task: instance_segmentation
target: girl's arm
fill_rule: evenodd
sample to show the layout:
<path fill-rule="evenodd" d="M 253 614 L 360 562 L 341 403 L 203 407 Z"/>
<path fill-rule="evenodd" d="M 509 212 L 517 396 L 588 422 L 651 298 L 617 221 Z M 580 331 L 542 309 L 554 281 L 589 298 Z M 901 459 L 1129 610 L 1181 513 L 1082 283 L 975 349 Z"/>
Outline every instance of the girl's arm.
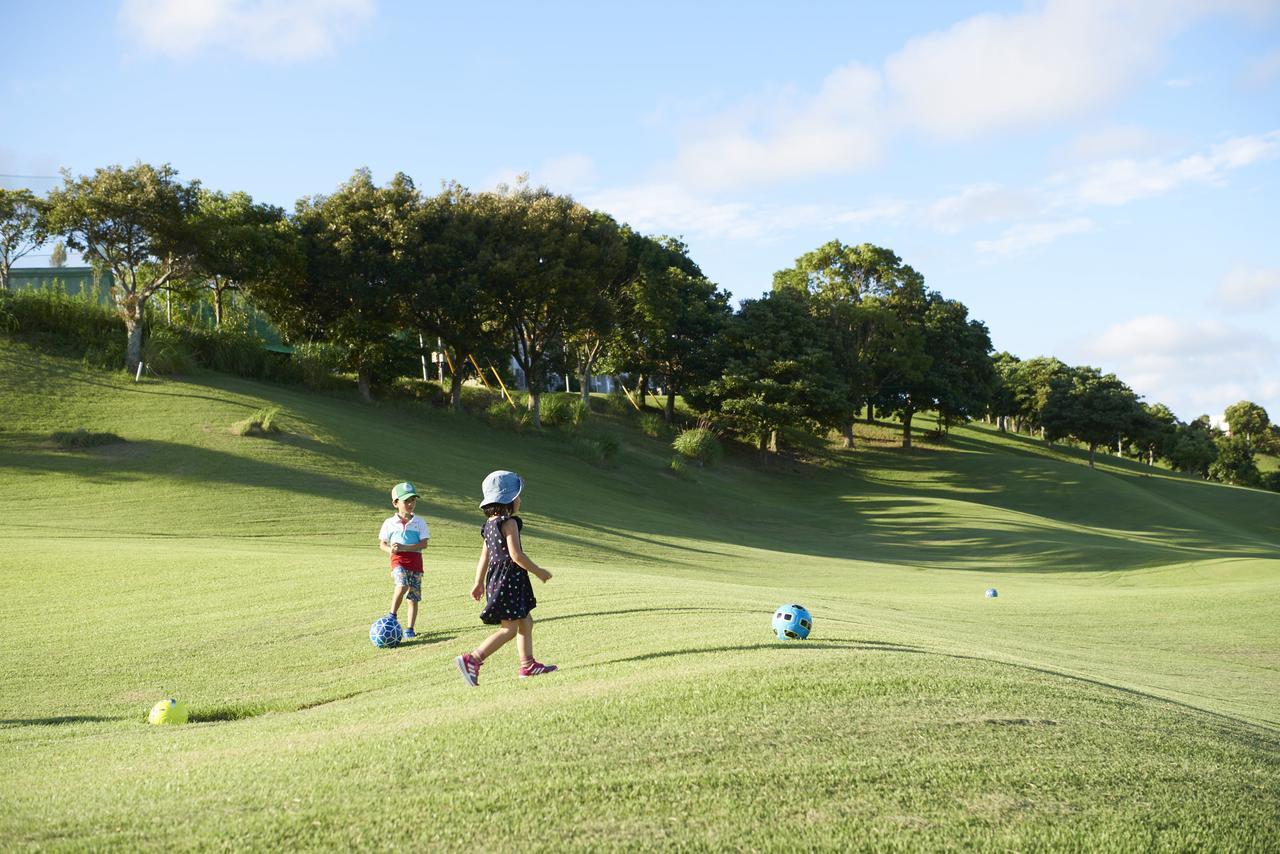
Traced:
<path fill-rule="evenodd" d="M 479 601 L 483 594 L 484 590 L 484 575 L 488 565 L 490 555 L 487 543 L 482 548 L 477 565 L 475 582 L 471 591 L 471 595 L 474 600 Z"/>
<path fill-rule="evenodd" d="M 545 583 L 552 577 L 551 573 L 541 568 L 528 557 L 523 551 L 520 543 L 519 528 L 514 520 L 510 519 L 503 523 L 502 532 L 505 538 L 509 553 L 516 564 L 527 571 L 532 573 Z"/>

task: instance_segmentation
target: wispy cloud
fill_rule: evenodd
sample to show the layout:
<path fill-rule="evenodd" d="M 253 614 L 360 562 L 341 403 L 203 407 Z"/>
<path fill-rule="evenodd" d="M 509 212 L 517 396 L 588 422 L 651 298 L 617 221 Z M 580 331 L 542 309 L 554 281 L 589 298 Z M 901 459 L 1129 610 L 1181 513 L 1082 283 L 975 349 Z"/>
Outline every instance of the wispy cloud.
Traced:
<path fill-rule="evenodd" d="M 875 222 L 892 222 L 901 218 L 907 209 L 906 203 L 895 200 L 881 200 L 860 208 L 843 208 L 827 205 L 785 205 L 740 201 L 720 201 L 692 191 L 680 182 L 665 182 L 609 189 L 587 194 L 581 199 L 591 207 L 609 211 L 641 232 L 662 233 L 720 239 L 765 241 L 815 226 L 866 225 Z"/>
<path fill-rule="evenodd" d="M 289 62 L 311 59 L 328 53 L 338 39 L 371 17 L 375 0 L 123 0 L 118 17 L 120 27 L 132 40 L 153 52 L 175 58 L 191 57 L 209 49 L 229 51 L 258 60 Z"/>
<path fill-rule="evenodd" d="M 1227 273 L 1215 292 L 1214 301 L 1230 311 L 1254 311 L 1267 308 L 1274 302 L 1280 301 L 1280 268 L 1265 269 L 1239 265 Z"/>
<path fill-rule="evenodd" d="M 953 195 L 944 197 L 928 205 L 923 214 L 924 222 L 941 231 L 951 233 L 976 225 L 1020 219 L 1037 215 L 1042 204 L 1033 190 L 1009 187 L 991 183 L 969 185 Z"/>
<path fill-rule="evenodd" d="M 1220 183 L 1229 171 L 1280 156 L 1280 130 L 1268 133 L 1234 138 L 1213 146 L 1208 151 L 1170 160 L 1154 158 L 1145 160 L 1125 159 L 1110 160 L 1087 168 L 1081 175 L 1058 176 L 1058 181 L 1073 184 L 1072 194 L 1078 203 L 1115 206 L 1168 192 L 1182 185 L 1195 182 L 1213 184 Z"/>
<path fill-rule="evenodd" d="M 1006 256 L 1020 254 L 1034 247 L 1047 244 L 1065 236 L 1085 233 L 1093 230 L 1095 225 L 1092 219 L 1084 217 L 1077 217 L 1071 219 L 1045 222 L 1021 223 L 1008 228 L 1001 237 L 991 240 L 978 241 L 974 245 L 978 251 L 986 254 Z"/>
<path fill-rule="evenodd" d="M 1265 54 L 1250 62 L 1244 73 L 1244 81 L 1247 85 L 1260 88 L 1271 84 L 1280 78 L 1280 47 Z"/>
<path fill-rule="evenodd" d="M 685 129 L 672 171 L 679 180 L 700 188 L 714 190 L 825 174 L 855 171 L 875 163 L 880 154 L 884 133 L 876 124 L 876 102 L 881 84 L 878 72 L 856 64 L 832 71 L 816 94 L 807 97 L 791 91 L 766 93 Z"/>
<path fill-rule="evenodd" d="M 874 166 L 894 137 L 911 128 L 942 139 L 966 138 L 1077 117 L 1107 104 L 1156 71 L 1166 42 L 1198 18 L 1214 13 L 1249 11 L 1256 0 L 1049 0 L 1018 13 L 977 15 L 946 29 L 913 38 L 878 67 L 855 63 L 834 70 L 814 93 L 775 89 L 762 91 L 736 105 L 680 129 L 677 154 L 665 174 L 704 190 L 721 190 L 792 179 L 855 172 Z"/>
<path fill-rule="evenodd" d="M 1116 324 L 1083 346 L 1086 360 L 1120 376 L 1148 400 L 1167 403 L 1185 420 L 1206 413 L 1218 415 L 1225 407 L 1241 399 L 1253 400 L 1271 411 L 1280 411 L 1280 345 L 1267 334 L 1215 320 L 1178 318 L 1166 315 L 1145 315 Z"/>

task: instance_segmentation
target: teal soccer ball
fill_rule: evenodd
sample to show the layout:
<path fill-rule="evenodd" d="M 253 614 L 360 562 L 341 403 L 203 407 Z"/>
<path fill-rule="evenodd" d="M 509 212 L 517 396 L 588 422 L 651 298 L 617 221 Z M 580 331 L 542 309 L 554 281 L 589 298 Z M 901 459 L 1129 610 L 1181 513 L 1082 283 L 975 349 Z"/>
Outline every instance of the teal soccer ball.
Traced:
<path fill-rule="evenodd" d="M 779 639 L 806 639 L 811 632 L 813 623 L 812 617 L 806 608 L 797 604 L 783 604 L 776 609 L 772 622 L 772 627 Z"/>
<path fill-rule="evenodd" d="M 369 634 L 372 644 L 378 648 L 391 648 L 399 645 L 403 638 L 403 630 L 397 619 L 389 614 L 378 619 L 371 625 Z"/>

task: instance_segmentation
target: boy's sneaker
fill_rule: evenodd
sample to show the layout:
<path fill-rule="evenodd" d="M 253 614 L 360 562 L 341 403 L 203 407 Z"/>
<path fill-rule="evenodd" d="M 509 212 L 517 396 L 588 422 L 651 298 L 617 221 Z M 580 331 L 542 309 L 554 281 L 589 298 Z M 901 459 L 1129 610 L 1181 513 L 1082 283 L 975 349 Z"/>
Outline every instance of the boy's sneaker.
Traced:
<path fill-rule="evenodd" d="M 414 630 L 410 628 L 404 631 L 404 640 L 411 640 L 416 638 L 416 634 Z"/>
<path fill-rule="evenodd" d="M 525 678 L 545 674 L 557 670 L 557 666 L 545 664 L 535 661 L 528 665 L 520 667 L 519 678 Z"/>
<path fill-rule="evenodd" d="M 469 654 L 464 654 L 455 658 L 455 662 L 461 672 L 464 679 L 470 686 L 474 687 L 478 685 L 478 676 L 480 667 L 483 662 Z"/>

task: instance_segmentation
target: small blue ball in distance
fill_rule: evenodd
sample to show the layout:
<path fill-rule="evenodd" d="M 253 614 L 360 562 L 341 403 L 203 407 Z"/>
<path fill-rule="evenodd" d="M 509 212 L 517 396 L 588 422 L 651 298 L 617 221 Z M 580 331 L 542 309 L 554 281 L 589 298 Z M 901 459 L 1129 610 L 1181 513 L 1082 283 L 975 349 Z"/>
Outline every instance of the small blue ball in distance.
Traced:
<path fill-rule="evenodd" d="M 403 639 L 403 630 L 396 618 L 389 614 L 378 619 L 371 625 L 369 634 L 371 643 L 378 648 L 391 648 L 397 646 Z"/>
<path fill-rule="evenodd" d="M 772 621 L 772 627 L 779 639 L 806 639 L 811 632 L 813 624 L 812 616 L 807 609 L 800 605 L 791 603 L 780 605 L 775 611 Z"/>
<path fill-rule="evenodd" d="M 994 598 L 998 597 L 998 591 L 994 588 L 988 588 L 985 592 L 986 598 Z"/>

